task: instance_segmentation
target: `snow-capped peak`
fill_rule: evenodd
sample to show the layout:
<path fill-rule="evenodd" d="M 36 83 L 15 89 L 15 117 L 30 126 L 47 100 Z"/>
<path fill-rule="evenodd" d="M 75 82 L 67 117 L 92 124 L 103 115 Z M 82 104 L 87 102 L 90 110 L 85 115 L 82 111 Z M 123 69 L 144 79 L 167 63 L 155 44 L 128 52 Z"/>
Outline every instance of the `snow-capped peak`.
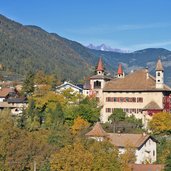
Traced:
<path fill-rule="evenodd" d="M 91 49 L 99 50 L 104 51 L 109 51 L 123 53 L 128 53 L 129 51 L 128 50 L 124 50 L 115 48 L 111 48 L 110 46 L 103 44 L 96 46 L 92 44 L 87 45 L 89 46 L 85 46 Z"/>

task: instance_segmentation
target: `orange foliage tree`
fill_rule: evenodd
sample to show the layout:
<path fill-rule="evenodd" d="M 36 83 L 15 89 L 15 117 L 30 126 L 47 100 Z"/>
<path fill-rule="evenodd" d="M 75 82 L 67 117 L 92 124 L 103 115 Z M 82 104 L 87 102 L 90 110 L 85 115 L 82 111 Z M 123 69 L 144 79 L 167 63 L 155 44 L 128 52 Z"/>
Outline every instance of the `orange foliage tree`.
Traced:
<path fill-rule="evenodd" d="M 89 125 L 89 124 L 86 120 L 82 119 L 79 115 L 74 121 L 74 123 L 71 128 L 73 134 L 78 134 L 80 130 L 81 131 L 83 129 L 88 127 Z"/>

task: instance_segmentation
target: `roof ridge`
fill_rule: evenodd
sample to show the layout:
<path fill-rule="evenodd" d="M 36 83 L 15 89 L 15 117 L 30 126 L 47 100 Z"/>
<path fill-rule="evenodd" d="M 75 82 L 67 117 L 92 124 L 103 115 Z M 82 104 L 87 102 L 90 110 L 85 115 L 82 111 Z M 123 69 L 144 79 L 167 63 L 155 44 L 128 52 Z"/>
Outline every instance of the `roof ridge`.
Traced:
<path fill-rule="evenodd" d="M 113 79 L 105 84 L 103 91 L 138 91 L 171 91 L 171 88 L 168 86 L 164 84 L 164 87 L 161 89 L 156 89 L 156 78 L 150 74 L 149 75 L 147 78 L 147 73 L 146 69 L 142 68 L 142 69 L 137 70 L 127 75 L 122 79 Z"/>
<path fill-rule="evenodd" d="M 97 123 L 93 126 L 92 130 L 87 133 L 86 136 L 92 136 L 103 137 L 108 135 L 104 130 L 101 125 L 100 122 L 95 122 Z"/>

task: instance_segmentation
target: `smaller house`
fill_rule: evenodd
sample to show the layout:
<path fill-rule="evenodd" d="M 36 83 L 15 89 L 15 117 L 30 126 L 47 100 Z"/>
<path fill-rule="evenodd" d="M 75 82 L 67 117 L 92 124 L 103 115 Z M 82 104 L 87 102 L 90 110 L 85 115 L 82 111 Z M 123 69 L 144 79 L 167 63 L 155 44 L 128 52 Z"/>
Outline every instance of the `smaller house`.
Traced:
<path fill-rule="evenodd" d="M 70 88 L 75 92 L 81 93 L 82 95 L 83 91 L 83 90 L 84 89 L 79 86 L 72 84 L 69 82 L 65 81 L 62 85 L 56 87 L 56 92 L 60 93 L 61 92 L 69 88 Z"/>
<path fill-rule="evenodd" d="M 90 89 L 91 91 L 90 82 L 89 80 L 85 82 L 83 86 L 83 94 L 86 96 L 92 95 L 89 93 L 91 92 Z"/>
<path fill-rule="evenodd" d="M 25 97 L 19 97 L 19 95 L 18 91 L 14 88 L 13 87 L 11 88 L 1 88 L 0 91 L 0 110 L 6 109 L 10 109 L 11 110 L 11 114 L 16 116 L 17 114 L 17 116 L 22 114 L 24 108 L 25 109 L 27 106 L 27 98 Z"/>
<path fill-rule="evenodd" d="M 16 116 L 17 115 L 21 115 L 23 111 L 23 108 L 24 110 L 27 106 L 28 101 L 26 97 L 11 97 L 9 98 L 5 101 L 4 102 L 0 102 L 0 108 L 1 110 L 6 109 L 7 109 L 7 108 L 11 110 L 11 114 Z"/>
<path fill-rule="evenodd" d="M 157 157 L 156 150 L 156 141 L 152 136 L 145 134 L 134 134 L 108 133 L 104 131 L 100 123 L 98 122 L 97 122 L 90 132 L 89 132 L 85 135 L 90 138 L 94 139 L 98 141 L 103 141 L 104 139 L 109 140 L 110 143 L 117 147 L 118 147 L 120 155 L 121 154 L 123 154 L 128 146 L 129 146 L 135 149 L 136 162 L 134 163 L 138 164 L 147 163 L 145 162 L 151 163 L 155 162 Z"/>
<path fill-rule="evenodd" d="M 94 139 L 98 141 L 103 141 L 106 137 L 107 139 L 108 135 L 103 129 L 100 123 L 98 121 L 94 126 L 91 131 L 86 134 L 87 137 L 92 137 L 90 138 Z"/>
<path fill-rule="evenodd" d="M 15 105 L 19 107 L 23 107 L 22 106 L 27 104 L 28 101 L 26 97 L 16 97 L 14 98 L 8 98 L 7 101 L 9 104 Z"/>
<path fill-rule="evenodd" d="M 15 97 L 17 95 L 17 91 L 13 88 L 1 88 L 0 91 L 0 102 L 6 101 L 9 97 Z"/>

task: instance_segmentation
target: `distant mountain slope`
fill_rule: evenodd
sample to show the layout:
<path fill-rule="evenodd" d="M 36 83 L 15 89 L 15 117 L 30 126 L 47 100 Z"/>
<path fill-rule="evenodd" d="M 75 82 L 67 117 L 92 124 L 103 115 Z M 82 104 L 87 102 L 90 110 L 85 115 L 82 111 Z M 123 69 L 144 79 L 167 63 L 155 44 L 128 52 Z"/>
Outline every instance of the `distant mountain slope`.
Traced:
<path fill-rule="evenodd" d="M 107 69 L 108 67 L 110 71 L 117 71 L 118 63 L 122 63 L 123 67 L 125 72 L 128 73 L 133 70 L 136 70 L 140 68 L 148 67 L 151 74 L 155 75 L 155 69 L 156 63 L 158 58 L 161 58 L 164 66 L 165 72 L 165 82 L 170 85 L 171 85 L 171 52 L 165 49 L 161 48 L 149 48 L 147 49 L 136 51 L 132 53 L 120 53 L 108 52 L 93 50 L 89 50 L 90 52 L 91 53 L 97 57 L 98 56 L 104 57 L 102 58 L 104 59 L 106 66 Z"/>
<path fill-rule="evenodd" d="M 73 49 L 68 41 L 57 35 L 51 34 L 38 27 L 34 26 L 24 26 L 20 24 L 10 20 L 1 15 L 0 18 L 0 61 L 6 68 L 18 73 L 22 73 L 24 74 L 30 70 L 34 70 L 33 71 L 41 69 L 47 72 L 52 73 L 57 73 L 61 78 L 77 80 L 81 78 L 84 75 L 88 74 L 92 70 L 91 59 L 92 59 L 91 54 L 87 53 L 87 49 L 79 44 L 77 42 L 77 50 Z M 81 53 L 79 52 L 79 48 L 81 48 Z"/>
<path fill-rule="evenodd" d="M 82 79 L 86 76 L 92 74 L 93 72 L 99 56 L 102 56 L 105 64 L 106 69 L 113 74 L 117 69 L 118 63 L 122 63 L 124 69 L 127 73 L 133 70 L 143 67 L 148 66 L 150 71 L 154 74 L 155 64 L 157 59 L 160 55 L 164 64 L 165 70 L 165 81 L 171 85 L 171 52 L 165 49 L 157 48 L 159 49 L 146 49 L 130 53 L 109 52 L 97 50 L 93 50 L 85 47 L 79 43 L 74 41 L 69 40 L 58 35 L 54 33 L 49 33 L 39 27 L 35 26 L 24 26 L 1 15 L 0 16 L 0 64 L 4 65 L 6 70 L 15 72 L 16 73 L 24 75 L 31 70 L 35 71 L 41 69 L 48 73 L 55 73 L 61 79 L 67 79 L 75 81 Z"/>

